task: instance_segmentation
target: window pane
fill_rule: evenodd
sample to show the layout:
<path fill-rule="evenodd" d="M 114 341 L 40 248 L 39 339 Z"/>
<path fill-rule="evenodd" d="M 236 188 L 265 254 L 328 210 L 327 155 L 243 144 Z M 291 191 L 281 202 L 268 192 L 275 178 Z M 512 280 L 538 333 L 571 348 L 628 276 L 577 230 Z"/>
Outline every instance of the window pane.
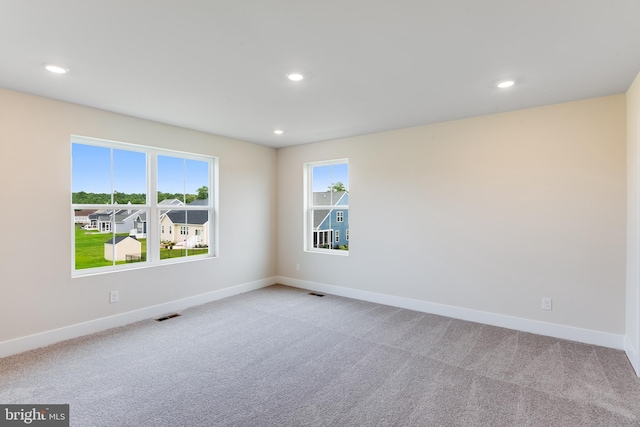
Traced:
<path fill-rule="evenodd" d="M 74 253 L 76 270 L 108 266 L 130 262 L 138 262 L 146 260 L 146 219 L 148 211 L 121 205 L 146 203 L 147 172 L 146 167 L 146 154 L 139 152 L 72 142 L 72 203 L 77 204 L 111 205 L 101 209 L 90 209 L 82 211 L 75 209 L 74 216 Z"/>
<path fill-rule="evenodd" d="M 210 173 L 209 162 L 168 156 L 158 156 L 158 195 L 159 205 L 163 208 L 160 212 L 160 259 L 165 259 L 195 255 L 209 254 L 209 239 L 210 215 L 209 210 L 181 210 L 178 206 L 208 206 L 209 190 L 208 186 Z"/>
<path fill-rule="evenodd" d="M 209 237 L 210 221 L 209 210 L 188 210 L 172 209 L 161 215 L 160 222 L 161 237 L 160 250 L 160 259 L 166 259 L 187 256 L 209 254 Z"/>
<path fill-rule="evenodd" d="M 112 202 L 111 197 L 112 188 L 111 175 L 111 150 L 110 148 L 74 143 L 72 145 L 72 203 L 77 204 L 108 204 Z"/>
<path fill-rule="evenodd" d="M 120 204 L 125 204 L 129 203 L 136 204 L 146 204 L 146 157 L 145 153 L 117 149 L 113 149 L 113 180 L 114 202 Z"/>
<path fill-rule="evenodd" d="M 105 248 L 107 247 L 106 242 L 113 238 L 113 211 L 107 210 L 97 210 L 89 215 L 90 225 L 75 224 L 75 269 L 82 269 L 93 268 L 114 265 L 112 250 L 106 255 Z"/>
<path fill-rule="evenodd" d="M 314 193 L 326 193 L 325 197 L 329 205 L 336 205 L 343 193 L 348 191 L 349 184 L 348 179 L 348 164 L 337 164 L 333 165 L 314 166 L 312 169 L 312 184 Z"/>
<path fill-rule="evenodd" d="M 343 214 L 343 221 L 337 221 L 337 211 L 330 209 L 314 209 L 312 213 L 313 219 L 313 248 L 348 250 L 347 230 L 348 228 L 348 210 L 341 211 Z"/>
<path fill-rule="evenodd" d="M 88 214 L 88 223 L 79 223 L 75 225 L 75 266 L 76 270 L 115 265 L 119 264 L 146 261 L 146 233 L 147 227 L 146 220 L 147 210 L 104 209 Z"/>
<path fill-rule="evenodd" d="M 185 204 L 190 204 L 195 200 L 208 200 L 209 194 L 209 162 L 166 156 L 158 156 L 158 202 L 174 200 L 178 200 Z M 208 202 L 198 202 L 199 205 L 206 205 Z"/>

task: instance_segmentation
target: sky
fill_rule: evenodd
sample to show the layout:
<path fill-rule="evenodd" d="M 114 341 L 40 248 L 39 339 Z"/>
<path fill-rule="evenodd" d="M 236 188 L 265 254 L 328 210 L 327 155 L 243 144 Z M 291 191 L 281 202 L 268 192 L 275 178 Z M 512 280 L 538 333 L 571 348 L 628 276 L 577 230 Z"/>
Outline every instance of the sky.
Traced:
<path fill-rule="evenodd" d="M 208 169 L 209 165 L 207 162 L 166 156 L 158 156 L 158 191 L 168 193 L 184 192 L 186 194 L 197 194 L 197 190 L 204 186 L 209 186 L 208 175 Z"/>
<path fill-rule="evenodd" d="M 347 190 L 349 189 L 348 172 L 348 164 L 338 164 L 322 166 L 313 166 L 313 174 L 312 179 L 313 187 L 312 192 L 318 192 L 327 191 L 331 185 L 338 182 L 342 182 Z"/>
<path fill-rule="evenodd" d="M 146 193 L 146 153 L 82 144 L 72 143 L 72 192 L 103 193 L 110 194 L 112 190 L 123 193 Z M 167 156 L 158 156 L 158 191 L 169 193 L 176 193 L 197 194 L 198 188 L 209 185 L 209 163 L 205 161 L 200 161 Z M 113 180 L 111 172 L 113 168 Z"/>

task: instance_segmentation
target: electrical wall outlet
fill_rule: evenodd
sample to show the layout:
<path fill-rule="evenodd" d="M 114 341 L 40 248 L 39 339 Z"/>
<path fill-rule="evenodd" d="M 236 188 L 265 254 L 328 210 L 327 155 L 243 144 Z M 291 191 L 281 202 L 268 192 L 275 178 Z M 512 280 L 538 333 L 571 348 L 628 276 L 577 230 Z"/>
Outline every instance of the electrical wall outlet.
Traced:
<path fill-rule="evenodd" d="M 301 268 L 299 263 L 297 264 L 296 265 L 296 270 L 297 272 L 301 271 Z"/>
<path fill-rule="evenodd" d="M 543 297 L 542 300 L 542 310 L 546 310 L 551 311 L 552 309 L 552 298 L 547 298 Z"/>
<path fill-rule="evenodd" d="M 119 300 L 119 291 L 115 290 L 116 291 L 110 291 L 109 298 L 109 302 L 112 303 L 117 303 Z"/>

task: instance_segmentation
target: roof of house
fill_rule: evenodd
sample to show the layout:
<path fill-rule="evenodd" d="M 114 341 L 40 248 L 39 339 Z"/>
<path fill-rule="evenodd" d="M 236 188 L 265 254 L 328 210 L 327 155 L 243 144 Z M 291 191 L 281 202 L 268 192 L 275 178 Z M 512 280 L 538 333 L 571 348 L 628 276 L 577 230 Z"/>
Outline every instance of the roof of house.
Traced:
<path fill-rule="evenodd" d="M 183 210 L 172 210 L 166 213 L 166 215 L 174 224 L 185 224 L 202 225 L 209 221 L 209 216 L 207 210 L 191 210 L 187 211 Z"/>
<path fill-rule="evenodd" d="M 343 191 L 335 192 L 313 192 L 313 202 L 315 206 L 327 206 L 327 209 L 318 209 L 314 210 L 313 225 L 315 229 L 319 228 L 332 211 L 331 207 L 346 205 L 348 193 Z"/>
<path fill-rule="evenodd" d="M 136 214 L 140 211 L 136 209 L 122 209 L 115 212 L 115 221 L 118 222 L 122 222 L 126 219 Z"/>
<path fill-rule="evenodd" d="M 313 215 L 314 213 L 314 217 L 313 220 L 314 220 L 313 224 L 314 229 L 315 229 L 319 228 L 331 211 L 332 210 L 326 210 L 322 209 L 324 210 L 314 210 Z"/>
<path fill-rule="evenodd" d="M 158 206 L 184 206 L 183 202 L 177 199 L 165 199 L 159 202 L 158 201 Z M 164 209 L 159 212 L 161 216 L 170 211 L 169 209 L 165 210 Z"/>
<path fill-rule="evenodd" d="M 100 212 L 96 212 L 94 213 L 89 215 L 89 219 L 94 219 L 102 221 L 109 221 L 111 217 L 112 216 L 108 213 Z"/>
<path fill-rule="evenodd" d="M 158 205 L 183 205 L 185 204 L 181 201 L 177 199 L 166 199 L 159 202 L 158 201 Z"/>
<path fill-rule="evenodd" d="M 101 221 L 110 221 L 113 214 L 116 223 L 122 223 L 126 219 L 141 212 L 140 210 L 136 209 L 120 209 L 115 211 L 111 210 L 99 210 L 89 215 L 89 219 L 97 219 Z"/>
<path fill-rule="evenodd" d="M 80 210 L 80 209 L 74 211 L 74 216 L 88 216 L 93 213 L 96 212 L 95 209 L 84 209 Z"/>
<path fill-rule="evenodd" d="M 314 205 L 319 206 L 334 206 L 340 204 L 345 204 L 340 202 L 345 196 L 348 193 L 344 191 L 336 191 L 332 192 L 329 191 L 325 192 L 313 192 L 313 201 Z"/>
<path fill-rule="evenodd" d="M 115 237 L 105 242 L 105 244 L 113 244 L 115 240 L 115 243 L 116 245 L 122 241 L 128 238 L 129 238 L 133 239 L 137 241 L 137 238 L 134 236 L 115 236 Z"/>
<path fill-rule="evenodd" d="M 208 199 L 196 199 L 189 203 L 189 205 L 204 206 L 208 206 Z"/>

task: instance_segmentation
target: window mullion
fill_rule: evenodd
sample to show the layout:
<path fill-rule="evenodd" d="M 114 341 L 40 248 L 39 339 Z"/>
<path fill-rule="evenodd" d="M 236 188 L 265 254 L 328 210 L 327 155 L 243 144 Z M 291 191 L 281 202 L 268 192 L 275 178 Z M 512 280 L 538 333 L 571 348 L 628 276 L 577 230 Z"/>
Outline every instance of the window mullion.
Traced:
<path fill-rule="evenodd" d="M 147 204 L 149 207 L 147 225 L 147 256 L 149 261 L 153 263 L 160 261 L 160 214 L 158 206 L 157 161 L 159 154 L 155 152 L 150 152 L 147 157 Z"/>

